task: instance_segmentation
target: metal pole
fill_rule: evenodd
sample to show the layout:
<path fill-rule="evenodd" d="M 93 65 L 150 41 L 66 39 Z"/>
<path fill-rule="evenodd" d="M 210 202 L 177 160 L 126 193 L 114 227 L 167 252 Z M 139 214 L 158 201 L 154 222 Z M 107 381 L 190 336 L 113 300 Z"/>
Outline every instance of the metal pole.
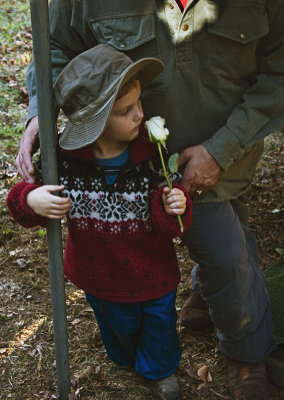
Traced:
<path fill-rule="evenodd" d="M 58 184 L 57 162 L 56 151 L 56 139 L 54 109 L 54 103 L 52 79 L 49 28 L 48 5 L 48 0 L 31 0 L 30 4 L 33 42 L 34 62 L 36 81 L 38 113 L 40 134 L 40 138 L 41 158 L 44 184 Z M 48 252 L 50 281 L 52 301 L 53 322 L 54 330 L 56 363 L 58 391 L 61 399 L 67 399 L 70 389 L 70 382 L 67 325 L 65 292 L 63 270 L 61 225 L 59 220 L 49 220 L 47 226 Z"/>

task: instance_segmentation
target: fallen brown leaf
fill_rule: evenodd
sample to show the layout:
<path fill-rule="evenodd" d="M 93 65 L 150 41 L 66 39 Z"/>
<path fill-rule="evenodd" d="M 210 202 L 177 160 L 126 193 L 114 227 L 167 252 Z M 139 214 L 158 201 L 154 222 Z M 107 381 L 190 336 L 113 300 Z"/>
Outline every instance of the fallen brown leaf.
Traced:
<path fill-rule="evenodd" d="M 204 381 L 205 382 L 212 382 L 212 378 L 210 373 L 208 365 L 204 364 L 198 369 L 197 373 L 198 377 Z"/>

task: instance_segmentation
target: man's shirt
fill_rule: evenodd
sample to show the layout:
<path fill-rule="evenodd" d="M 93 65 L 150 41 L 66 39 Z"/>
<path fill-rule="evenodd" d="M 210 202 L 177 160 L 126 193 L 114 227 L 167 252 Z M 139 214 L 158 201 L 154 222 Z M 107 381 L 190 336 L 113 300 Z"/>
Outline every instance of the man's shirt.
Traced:
<path fill-rule="evenodd" d="M 165 71 L 143 90 L 142 103 L 146 119 L 159 114 L 166 119 L 166 126 L 170 132 L 167 144 L 170 153 L 179 152 L 190 146 L 203 144 L 224 170 L 216 185 L 195 200 L 200 202 L 221 201 L 239 197 L 249 186 L 262 150 L 262 138 L 284 125 L 284 29 L 284 0 L 229 0 L 225 1 L 207 0 L 189 0 L 183 12 L 174 0 L 133 0 L 129 2 L 125 0 L 88 0 L 77 2 L 66 0 L 52 0 L 50 4 L 51 39 L 54 79 L 69 60 L 78 54 L 100 43 L 107 43 L 130 56 L 134 61 L 144 57 L 157 57 L 165 63 Z M 36 115 L 36 105 L 33 66 L 28 72 L 28 84 L 31 103 L 29 117 Z"/>

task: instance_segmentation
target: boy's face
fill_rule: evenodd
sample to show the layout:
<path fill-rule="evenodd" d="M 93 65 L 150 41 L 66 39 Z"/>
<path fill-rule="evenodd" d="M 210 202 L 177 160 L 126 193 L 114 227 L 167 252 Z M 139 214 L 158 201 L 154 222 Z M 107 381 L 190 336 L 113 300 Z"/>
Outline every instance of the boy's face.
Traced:
<path fill-rule="evenodd" d="M 127 94 L 121 97 L 119 100 L 115 101 L 108 123 L 105 130 L 98 140 L 107 141 L 114 142 L 112 141 L 121 142 L 129 142 L 134 140 L 138 136 L 140 124 L 144 115 L 143 112 L 140 100 L 141 90 L 139 81 L 137 81 L 137 85 L 131 87 Z"/>

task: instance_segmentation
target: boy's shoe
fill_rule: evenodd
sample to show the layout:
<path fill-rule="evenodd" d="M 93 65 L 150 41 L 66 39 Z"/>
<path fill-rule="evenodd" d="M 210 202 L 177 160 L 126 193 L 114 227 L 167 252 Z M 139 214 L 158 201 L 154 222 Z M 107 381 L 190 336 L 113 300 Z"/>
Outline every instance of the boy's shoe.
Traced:
<path fill-rule="evenodd" d="M 172 374 L 166 378 L 158 381 L 152 381 L 151 384 L 151 388 L 152 392 L 156 399 L 165 400 L 180 400 L 181 396 L 179 383 L 177 378 L 175 374 Z"/>
<path fill-rule="evenodd" d="M 209 312 L 209 307 L 198 293 L 193 291 L 185 303 L 180 314 L 179 321 L 180 325 L 181 325 L 192 330 L 200 330 L 208 328 L 213 325 Z"/>
<path fill-rule="evenodd" d="M 228 361 L 228 383 L 229 389 L 235 400 L 269 400 L 269 396 L 267 378 L 265 363 L 244 363 L 240 362 Z"/>

